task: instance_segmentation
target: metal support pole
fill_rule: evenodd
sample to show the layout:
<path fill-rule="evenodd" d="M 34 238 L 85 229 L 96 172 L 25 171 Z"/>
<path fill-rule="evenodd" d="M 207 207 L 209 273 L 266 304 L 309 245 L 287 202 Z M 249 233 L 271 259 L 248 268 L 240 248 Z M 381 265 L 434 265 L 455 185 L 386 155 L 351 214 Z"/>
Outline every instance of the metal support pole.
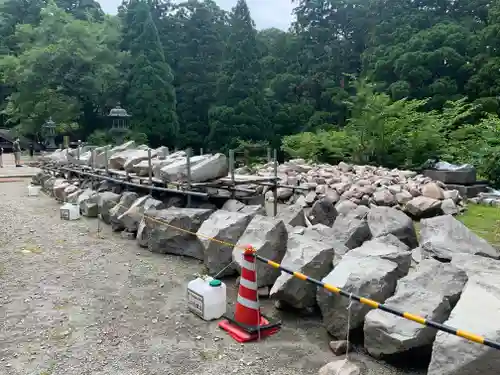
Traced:
<path fill-rule="evenodd" d="M 271 148 L 267 148 L 267 162 L 270 163 L 271 163 L 272 159 L 271 152 L 272 151 Z"/>
<path fill-rule="evenodd" d="M 278 166 L 277 155 L 277 151 L 275 148 L 273 152 L 274 162 L 274 179 L 273 196 L 274 200 L 273 205 L 273 216 L 276 216 L 278 213 L 278 196 L 277 192 L 278 186 Z"/>
<path fill-rule="evenodd" d="M 192 152 L 191 148 L 187 148 L 186 150 L 187 168 L 187 188 L 190 192 L 191 188 L 191 156 Z M 191 197 L 189 194 L 187 197 L 187 207 L 190 208 L 191 206 Z"/>
<path fill-rule="evenodd" d="M 229 150 L 229 168 L 231 180 L 231 191 L 232 199 L 235 199 L 235 183 L 234 166 L 235 160 L 234 154 L 234 150 L 230 149 L 232 150 Z"/>
<path fill-rule="evenodd" d="M 92 173 L 95 173 L 95 165 L 96 151 L 93 149 L 91 152 L 91 167 Z M 94 178 L 92 177 L 90 178 L 91 184 L 91 189 L 94 190 Z"/>
<path fill-rule="evenodd" d="M 200 148 L 200 155 L 204 155 L 204 151 L 203 148 Z"/>
<path fill-rule="evenodd" d="M 106 147 L 104 151 L 105 167 L 106 175 L 110 174 L 109 173 L 108 156 L 108 151 Z"/>
<path fill-rule="evenodd" d="M 153 191 L 152 186 L 153 188 L 153 184 L 152 177 L 153 177 L 152 172 L 152 167 L 151 150 L 149 147 L 148 152 L 148 173 L 150 188 L 151 186 L 150 195 L 152 196 Z"/>

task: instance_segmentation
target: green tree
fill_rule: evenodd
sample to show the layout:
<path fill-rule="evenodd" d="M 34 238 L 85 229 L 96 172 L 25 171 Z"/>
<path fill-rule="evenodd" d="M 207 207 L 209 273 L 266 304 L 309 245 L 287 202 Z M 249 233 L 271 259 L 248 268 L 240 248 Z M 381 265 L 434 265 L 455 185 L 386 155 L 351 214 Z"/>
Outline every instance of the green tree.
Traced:
<path fill-rule="evenodd" d="M 147 134 L 153 144 L 163 144 L 171 147 L 175 146 L 176 138 L 178 134 L 178 121 L 176 111 L 176 101 L 175 90 L 172 83 L 174 78 L 170 67 L 166 61 L 156 26 L 152 18 L 149 6 L 146 2 L 139 2 L 135 9 L 135 17 L 143 32 L 134 40 L 131 46 L 130 54 L 132 65 L 130 72 L 126 98 L 126 107 L 133 116 L 135 130 Z"/>
<path fill-rule="evenodd" d="M 103 104 L 116 90 L 118 74 L 116 70 L 122 55 L 116 51 L 112 52 L 119 39 L 118 24 L 111 19 L 107 19 L 103 22 L 95 22 L 91 20 L 78 20 L 52 3 L 41 11 L 39 25 L 22 24 L 17 27 L 15 35 L 17 55 L 7 55 L 0 59 L 0 75 L 3 85 L 13 88 L 4 111 L 10 126 L 17 126 L 22 134 L 34 134 L 40 132 L 40 127 L 51 115 L 59 125 L 67 124 L 66 128 L 75 128 L 69 124 L 78 123 L 83 126 L 85 132 L 90 133 L 104 113 Z"/>

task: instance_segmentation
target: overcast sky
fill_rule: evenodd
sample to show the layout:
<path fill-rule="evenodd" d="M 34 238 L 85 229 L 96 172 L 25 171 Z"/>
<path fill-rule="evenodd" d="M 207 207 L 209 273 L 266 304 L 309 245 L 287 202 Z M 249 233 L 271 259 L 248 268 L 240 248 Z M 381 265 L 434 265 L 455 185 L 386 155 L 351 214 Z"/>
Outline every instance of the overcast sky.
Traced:
<path fill-rule="evenodd" d="M 291 14 L 293 7 L 290 0 L 247 0 L 247 3 L 250 9 L 252 17 L 254 20 L 258 29 L 262 29 L 272 27 L 276 27 L 284 30 L 289 27 L 291 20 Z M 100 3 L 102 8 L 106 13 L 115 14 L 117 7 L 121 4 L 122 0 L 98 0 Z M 236 4 L 237 0 L 215 0 L 222 9 L 229 10 Z"/>

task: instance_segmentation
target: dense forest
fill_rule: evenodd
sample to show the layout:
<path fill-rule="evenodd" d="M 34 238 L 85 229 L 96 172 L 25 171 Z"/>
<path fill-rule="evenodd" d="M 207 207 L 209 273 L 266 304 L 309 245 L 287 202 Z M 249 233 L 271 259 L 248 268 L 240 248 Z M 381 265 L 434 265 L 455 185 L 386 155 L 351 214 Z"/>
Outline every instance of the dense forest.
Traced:
<path fill-rule="evenodd" d="M 97 143 L 109 142 L 109 110 L 119 103 L 132 115 L 130 138 L 148 142 L 153 146 L 188 147 L 225 151 L 230 148 L 275 146 L 290 156 L 332 162 L 347 160 L 362 163 L 375 163 L 393 167 L 414 167 L 431 158 L 474 163 L 484 177 L 500 183 L 500 0 L 295 0 L 294 21 L 288 31 L 274 29 L 256 30 L 245 0 L 238 0 L 231 12 L 222 11 L 213 0 L 189 0 L 181 3 L 168 0 L 125 0 L 116 16 L 105 15 L 95 0 L 0 0 L 0 127 L 10 127 L 30 137 L 41 136 L 43 123 L 51 116 L 58 126 L 57 132 Z"/>

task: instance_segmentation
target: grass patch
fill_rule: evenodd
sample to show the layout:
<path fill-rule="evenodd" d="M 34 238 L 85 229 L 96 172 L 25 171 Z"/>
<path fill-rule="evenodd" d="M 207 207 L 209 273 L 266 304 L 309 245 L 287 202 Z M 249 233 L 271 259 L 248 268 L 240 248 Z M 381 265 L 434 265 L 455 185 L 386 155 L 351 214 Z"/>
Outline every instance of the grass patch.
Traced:
<path fill-rule="evenodd" d="M 488 206 L 469 203 L 466 211 L 462 214 L 455 217 L 476 234 L 486 240 L 495 247 L 500 248 L 500 209 L 497 207 Z M 418 236 L 420 231 L 420 223 L 415 221 L 415 226 Z"/>
<path fill-rule="evenodd" d="M 496 247 L 500 247 L 500 209 L 496 207 L 472 204 L 468 204 L 467 211 L 456 218 L 478 235 L 483 238 Z"/>

